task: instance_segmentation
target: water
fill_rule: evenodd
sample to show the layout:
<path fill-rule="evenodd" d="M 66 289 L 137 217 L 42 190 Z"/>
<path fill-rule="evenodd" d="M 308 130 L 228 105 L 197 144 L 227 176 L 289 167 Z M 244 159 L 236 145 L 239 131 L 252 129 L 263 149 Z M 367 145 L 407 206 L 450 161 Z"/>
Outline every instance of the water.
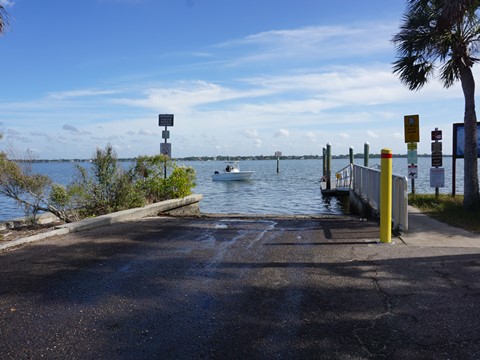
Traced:
<path fill-rule="evenodd" d="M 322 170 L 322 160 L 280 160 L 280 173 L 276 173 L 276 160 L 251 161 L 240 162 L 241 169 L 254 171 L 252 179 L 246 182 L 217 182 L 211 181 L 211 175 L 216 170 L 221 171 L 225 166 L 225 162 L 215 161 L 203 161 L 179 162 L 178 165 L 185 165 L 193 167 L 197 174 L 197 186 L 193 192 L 204 195 L 200 205 L 201 211 L 205 213 L 249 214 L 341 214 L 346 211 L 347 205 L 335 197 L 322 197 L 320 190 L 320 178 Z M 74 175 L 75 163 L 63 162 L 65 163 L 36 163 L 32 165 L 33 171 L 50 176 L 55 183 L 68 184 Z M 429 181 L 430 158 L 418 158 L 418 177 L 415 181 L 415 192 L 420 193 L 433 193 L 434 189 L 430 188 Z M 24 216 L 22 211 L 14 201 L 0 194 L 0 222 Z M 443 163 L 446 172 L 445 187 L 440 189 L 440 193 L 448 194 L 452 192 L 452 158 L 444 158 Z M 403 158 L 394 158 L 393 163 L 393 172 L 400 175 L 407 176 L 407 160 Z M 459 194 L 463 193 L 463 160 L 459 159 L 457 163 L 456 192 Z M 332 172 L 338 171 L 348 164 L 348 159 L 332 159 Z M 379 164 L 381 159 L 370 159 L 369 165 Z M 363 160 L 359 159 L 354 162 L 363 166 Z M 85 167 L 89 164 L 80 164 Z M 409 192 L 411 185 L 409 180 Z"/>

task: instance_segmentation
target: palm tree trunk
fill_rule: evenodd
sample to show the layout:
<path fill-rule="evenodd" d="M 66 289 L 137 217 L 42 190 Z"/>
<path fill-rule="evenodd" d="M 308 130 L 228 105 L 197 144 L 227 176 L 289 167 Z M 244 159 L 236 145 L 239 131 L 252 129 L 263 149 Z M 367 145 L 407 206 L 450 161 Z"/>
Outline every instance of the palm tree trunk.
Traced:
<path fill-rule="evenodd" d="M 464 208 L 473 210 L 480 207 L 480 198 L 478 176 L 477 141 L 477 122 L 475 108 L 475 83 L 471 68 L 468 66 L 464 65 L 460 67 L 460 74 L 462 87 L 465 99 L 465 103 L 464 124 L 465 128 L 464 177 Z"/>

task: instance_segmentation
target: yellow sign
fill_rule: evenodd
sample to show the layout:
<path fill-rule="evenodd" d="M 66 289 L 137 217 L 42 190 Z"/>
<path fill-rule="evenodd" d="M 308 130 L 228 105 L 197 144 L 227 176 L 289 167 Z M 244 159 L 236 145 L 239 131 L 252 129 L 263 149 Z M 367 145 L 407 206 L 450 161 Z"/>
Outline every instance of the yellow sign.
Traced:
<path fill-rule="evenodd" d="M 410 152 L 410 150 L 417 150 L 417 143 L 409 143 L 407 144 L 407 148 Z"/>
<path fill-rule="evenodd" d="M 419 115 L 406 115 L 408 116 L 404 116 L 405 143 L 415 143 L 419 142 Z"/>

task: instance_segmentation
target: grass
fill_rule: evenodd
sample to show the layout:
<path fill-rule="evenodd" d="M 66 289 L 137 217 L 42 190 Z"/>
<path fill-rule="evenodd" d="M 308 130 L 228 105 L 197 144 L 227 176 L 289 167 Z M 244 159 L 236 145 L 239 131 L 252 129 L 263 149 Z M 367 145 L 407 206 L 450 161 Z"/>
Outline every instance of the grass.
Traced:
<path fill-rule="evenodd" d="M 476 233 L 480 233 L 480 210 L 472 211 L 466 211 L 463 207 L 463 196 L 452 197 L 449 195 L 439 195 L 438 199 L 432 194 L 414 194 L 416 195 L 408 194 L 408 204 L 418 209 L 432 217 L 440 221 L 455 227 L 461 228 Z"/>

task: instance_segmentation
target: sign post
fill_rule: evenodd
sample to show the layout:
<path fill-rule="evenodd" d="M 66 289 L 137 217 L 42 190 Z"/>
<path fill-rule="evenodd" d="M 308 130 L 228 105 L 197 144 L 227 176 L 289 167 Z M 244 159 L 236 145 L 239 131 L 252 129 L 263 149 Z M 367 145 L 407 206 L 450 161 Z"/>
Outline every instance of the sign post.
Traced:
<path fill-rule="evenodd" d="M 437 200 L 439 196 L 439 188 L 445 186 L 444 183 L 445 175 L 444 168 L 442 168 L 443 163 L 442 154 L 442 131 L 435 127 L 435 130 L 431 132 L 431 141 L 432 139 L 431 148 L 431 164 L 432 168 L 430 170 L 430 186 L 435 188 L 435 196 Z"/>
<path fill-rule="evenodd" d="M 174 115 L 172 114 L 159 114 L 159 126 L 164 126 L 165 128 L 162 132 L 162 138 L 165 139 L 165 142 L 160 144 L 160 153 L 165 156 L 171 158 L 171 143 L 168 143 L 167 140 L 170 136 L 170 132 L 167 129 L 168 126 L 173 126 L 174 122 Z M 166 180 L 167 176 L 167 172 L 166 161 L 165 159 L 164 166 L 164 177 Z"/>
<path fill-rule="evenodd" d="M 420 138 L 419 133 L 419 115 L 405 115 L 404 118 L 404 133 L 405 143 L 407 143 L 408 149 L 407 157 L 408 159 L 408 177 L 411 181 L 412 194 L 415 194 L 415 178 L 417 178 L 418 171 L 417 166 L 417 144 Z"/>
<path fill-rule="evenodd" d="M 282 153 L 281 151 L 277 151 L 276 150 L 275 155 L 277 158 L 277 173 L 279 173 L 279 162 L 281 155 L 282 157 Z"/>

